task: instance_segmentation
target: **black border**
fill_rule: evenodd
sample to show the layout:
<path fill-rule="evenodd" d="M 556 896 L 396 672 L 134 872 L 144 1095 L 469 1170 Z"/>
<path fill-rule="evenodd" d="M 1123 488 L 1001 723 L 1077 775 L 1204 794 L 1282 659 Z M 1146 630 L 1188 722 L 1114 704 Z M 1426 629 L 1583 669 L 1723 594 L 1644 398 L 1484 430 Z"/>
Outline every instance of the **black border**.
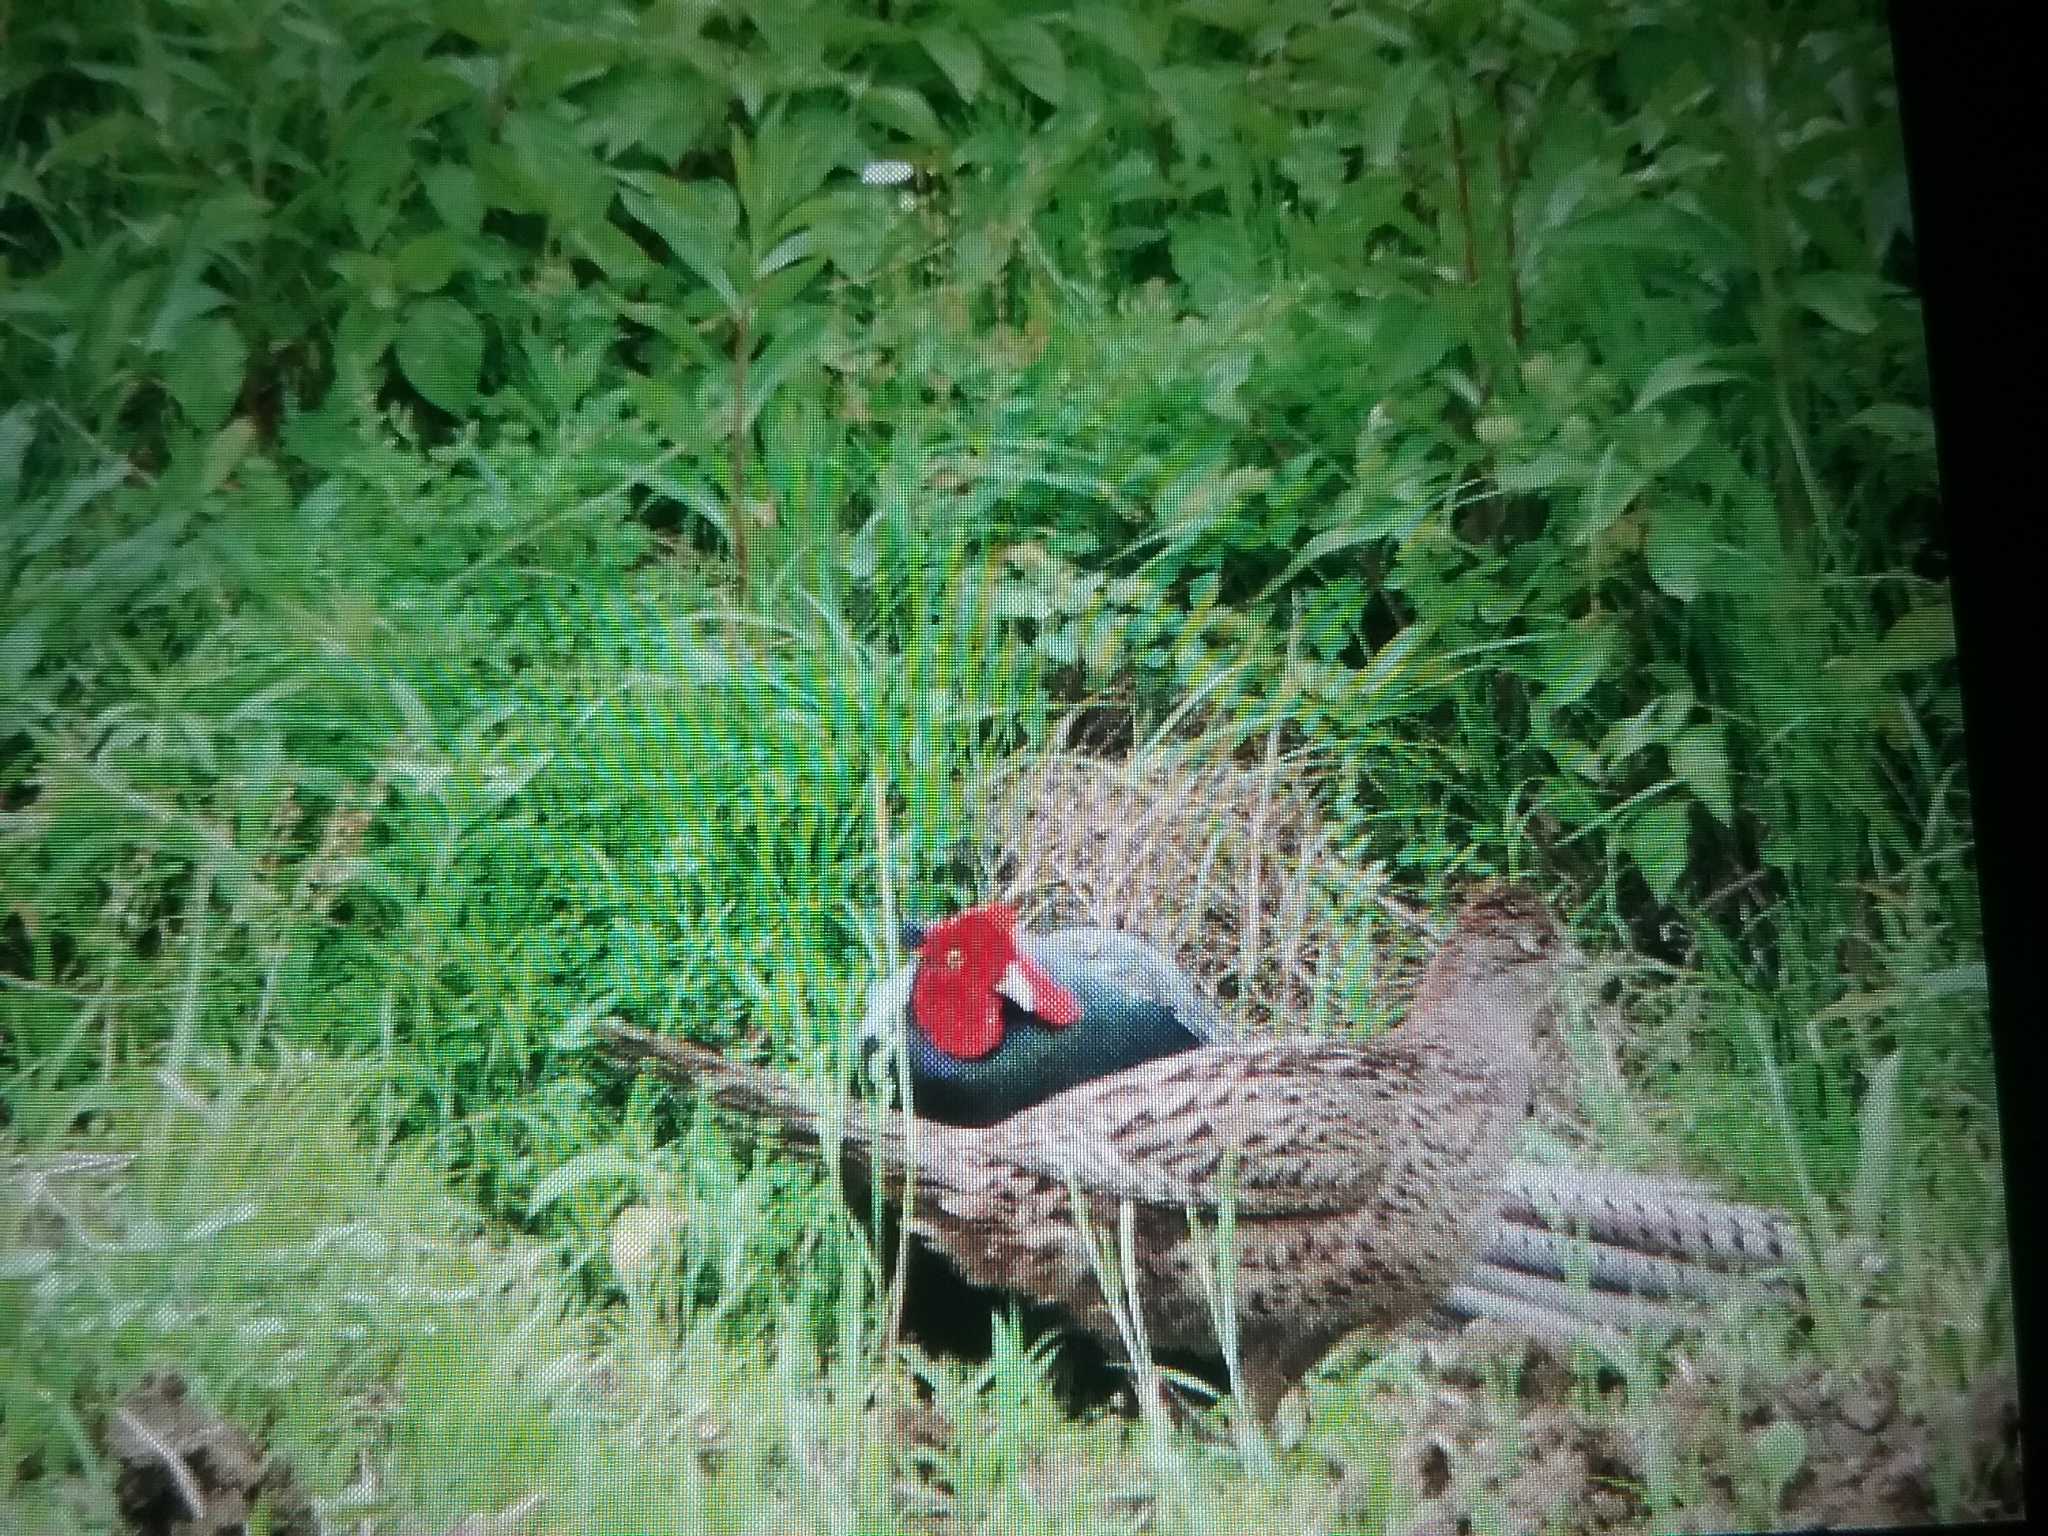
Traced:
<path fill-rule="evenodd" d="M 2045 807 L 2036 786 L 2047 781 L 2048 647 L 2041 643 L 2048 600 L 2041 522 L 2048 514 L 2041 459 L 2048 419 L 2034 402 L 2048 368 L 2040 324 L 2048 250 L 2042 239 L 2037 119 L 2044 100 L 2043 54 L 2021 40 L 2036 29 L 2021 8 L 1954 6 L 1893 0 L 1890 15 L 1926 325 L 1942 489 L 1942 515 L 1950 556 L 2005 1151 L 2029 1526 L 2044 1522 L 2042 1380 L 2037 1181 L 2031 1176 L 2038 1136 L 2029 1098 L 2044 1080 L 2037 1036 L 2043 1017 L 2036 940 L 2043 868 L 2037 827 Z"/>

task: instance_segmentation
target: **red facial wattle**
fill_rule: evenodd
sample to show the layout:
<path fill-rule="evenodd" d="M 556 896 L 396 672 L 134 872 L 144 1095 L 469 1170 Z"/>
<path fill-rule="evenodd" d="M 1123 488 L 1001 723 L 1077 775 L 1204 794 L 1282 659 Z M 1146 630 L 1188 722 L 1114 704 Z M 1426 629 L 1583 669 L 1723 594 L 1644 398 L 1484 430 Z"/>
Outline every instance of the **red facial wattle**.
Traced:
<path fill-rule="evenodd" d="M 916 1023 L 937 1048 L 958 1059 L 980 1059 L 995 1051 L 1003 1041 L 1003 1002 L 1007 994 L 1049 1027 L 1063 1027 L 1077 1021 L 1081 1011 L 1073 995 L 1019 949 L 1015 941 L 1016 913 L 1006 906 L 995 905 L 972 909 L 931 926 L 920 945 L 910 1004 Z"/>

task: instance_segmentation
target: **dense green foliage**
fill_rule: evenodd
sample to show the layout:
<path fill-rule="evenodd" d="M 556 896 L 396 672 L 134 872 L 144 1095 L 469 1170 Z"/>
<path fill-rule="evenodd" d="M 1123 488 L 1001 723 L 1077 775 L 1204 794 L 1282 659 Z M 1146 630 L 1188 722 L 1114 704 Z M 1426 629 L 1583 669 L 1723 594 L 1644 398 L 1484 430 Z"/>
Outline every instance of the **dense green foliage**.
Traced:
<path fill-rule="evenodd" d="M 22 1107 L 132 1062 L 261 1068 L 287 1046 L 360 1061 L 365 1123 L 428 1147 L 501 1217 L 553 1233 L 596 1231 L 621 1198 L 609 1145 L 624 1099 L 582 1067 L 588 1022 L 604 1013 L 829 1064 L 884 944 L 875 797 L 890 806 L 887 883 L 929 908 L 970 893 L 964 776 L 1087 697 L 1250 735 L 1275 725 L 1330 766 L 1328 810 L 1355 846 L 1426 898 L 1475 870 L 1531 869 L 1602 943 L 1693 973 L 1649 987 L 1638 1075 L 1669 1132 L 1770 1198 L 1847 1204 L 1854 1224 L 1980 1262 L 2002 1244 L 1973 865 L 1910 231 L 1884 33 L 1856 6 L 1321 6 L 1238 0 L 1075 7 L 338 0 L 137 0 L 16 9 L 0 57 L 0 1050 L 13 1136 L 58 1137 Z M 720 1314 L 778 1327 L 789 1286 L 769 1267 L 728 1264 Z M 2002 1337 L 1990 1322 L 1953 1357 L 1966 1371 Z"/>

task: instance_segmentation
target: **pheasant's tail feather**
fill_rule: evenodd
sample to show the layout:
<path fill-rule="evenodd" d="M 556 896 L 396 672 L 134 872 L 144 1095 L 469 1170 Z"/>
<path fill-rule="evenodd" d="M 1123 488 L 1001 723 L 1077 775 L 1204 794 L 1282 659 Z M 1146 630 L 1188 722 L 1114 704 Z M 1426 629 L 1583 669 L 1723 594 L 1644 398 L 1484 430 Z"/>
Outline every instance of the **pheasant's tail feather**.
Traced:
<path fill-rule="evenodd" d="M 1498 1271 L 1571 1282 L 1582 1275 L 1590 1290 L 1658 1299 L 1716 1302 L 1734 1293 L 1739 1282 L 1728 1270 L 1629 1249 L 1504 1220 L 1494 1225 L 1470 1282 L 1499 1290 L 1490 1278 Z M 1783 1288 L 1780 1282 L 1766 1282 L 1776 1288 Z"/>
<path fill-rule="evenodd" d="M 614 1060 L 649 1072 L 679 1086 L 699 1091 L 722 1110 L 779 1123 L 806 1147 L 817 1148 L 825 1138 L 819 1108 L 808 1100 L 795 1081 L 775 1072 L 735 1062 L 700 1046 L 649 1033 L 612 1020 L 599 1026 L 599 1045 Z"/>
<path fill-rule="evenodd" d="M 599 1027 L 599 1043 L 607 1055 L 625 1066 L 647 1071 L 677 1086 L 698 1092 L 723 1113 L 779 1124 L 795 1149 L 822 1157 L 833 1146 L 853 1162 L 887 1178 L 901 1179 L 908 1162 L 900 1115 L 892 1110 L 875 1117 L 859 1114 L 857 1105 L 842 1119 L 831 1112 L 823 1096 L 785 1074 L 733 1061 L 704 1047 L 652 1034 L 612 1020 Z M 921 1162 L 920 1182 L 928 1182 L 927 1170 Z"/>
<path fill-rule="evenodd" d="M 1784 1213 L 1719 1199 L 1694 1180 L 1605 1169 L 1578 1169 L 1517 1161 L 1506 1173 L 1502 1209 L 1477 1258 L 1445 1309 L 1466 1318 L 1485 1317 L 1552 1340 L 1645 1327 L 1666 1330 L 1705 1323 L 1699 1304 L 1720 1302 L 1747 1287 L 1782 1298 L 1797 1297 L 1801 1238 Z"/>
<path fill-rule="evenodd" d="M 1487 1319 L 1556 1345 L 1582 1341 L 1616 1345 L 1631 1333 L 1643 1331 L 1667 1334 L 1698 1326 L 1699 1318 L 1683 1308 L 1608 1292 L 1586 1292 L 1560 1281 L 1500 1270 L 1491 1276 L 1473 1275 L 1446 1295 L 1439 1311 L 1461 1319 Z"/>
<path fill-rule="evenodd" d="M 1798 1232 L 1782 1213 L 1702 1195 L 1683 1183 L 1606 1170 L 1590 1171 L 1517 1162 L 1508 1173 L 1502 1210 L 1503 1222 L 1567 1232 L 1584 1232 L 1591 1240 L 1643 1255 L 1659 1256 L 1717 1268 L 1755 1269 L 1796 1267 L 1805 1251 Z"/>

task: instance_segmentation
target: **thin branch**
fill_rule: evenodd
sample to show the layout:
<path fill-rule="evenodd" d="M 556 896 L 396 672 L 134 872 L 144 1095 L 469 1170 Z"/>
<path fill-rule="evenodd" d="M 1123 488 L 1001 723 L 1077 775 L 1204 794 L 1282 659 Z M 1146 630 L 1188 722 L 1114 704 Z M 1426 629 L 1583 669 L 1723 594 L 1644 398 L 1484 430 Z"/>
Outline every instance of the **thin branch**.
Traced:
<path fill-rule="evenodd" d="M 1493 82 L 1497 122 L 1496 155 L 1503 223 L 1505 274 L 1508 292 L 1510 335 L 1518 353 L 1524 344 L 1525 322 L 1517 268 L 1515 226 L 1513 204 L 1514 171 L 1505 94 L 1505 74 L 1497 74 Z"/>

